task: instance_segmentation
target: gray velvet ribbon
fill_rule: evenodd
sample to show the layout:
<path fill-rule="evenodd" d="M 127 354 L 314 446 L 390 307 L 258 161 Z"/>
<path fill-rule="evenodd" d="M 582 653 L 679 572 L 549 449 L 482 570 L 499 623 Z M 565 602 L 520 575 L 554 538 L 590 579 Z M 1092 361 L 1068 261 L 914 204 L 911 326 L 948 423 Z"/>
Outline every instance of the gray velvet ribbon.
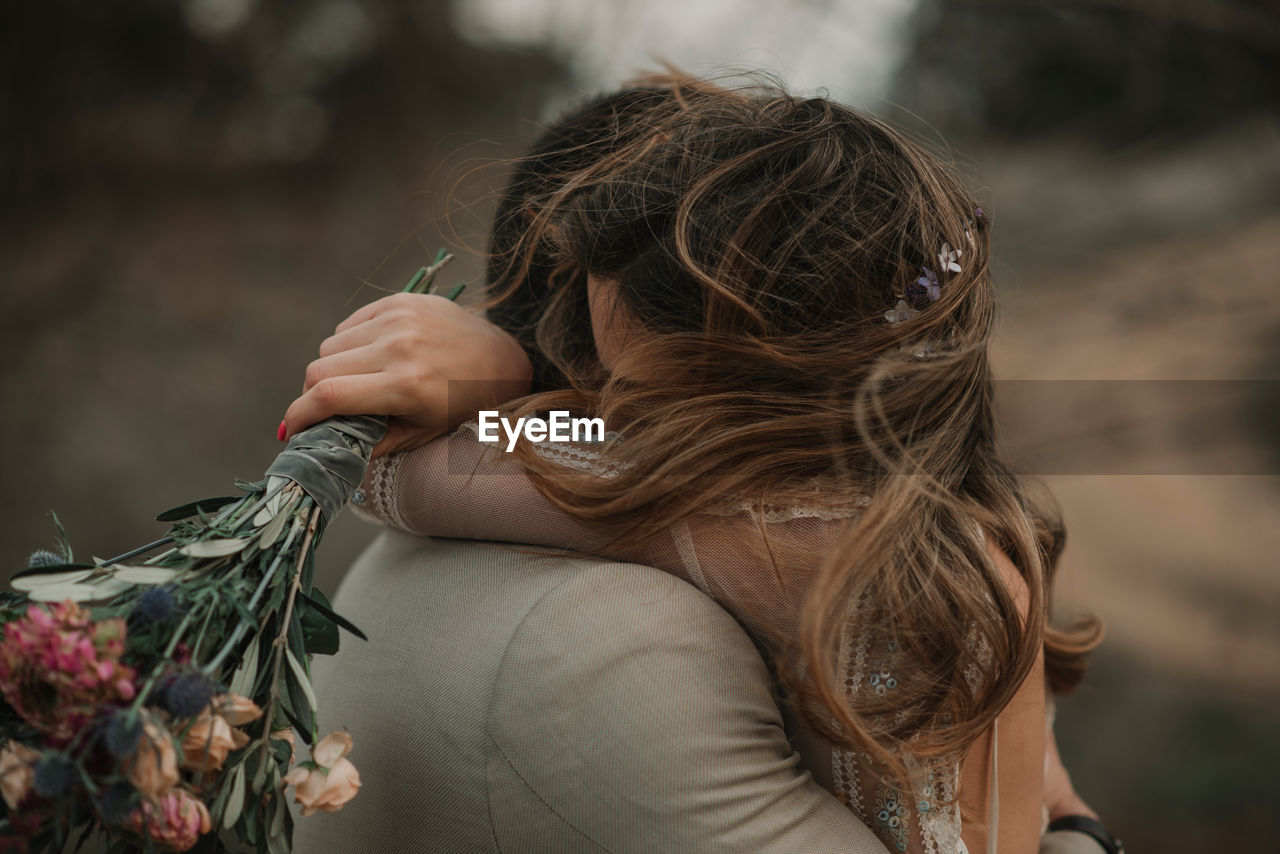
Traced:
<path fill-rule="evenodd" d="M 298 483 L 318 505 L 326 521 L 330 522 L 350 499 L 363 480 L 373 447 L 386 434 L 388 422 L 386 416 L 335 416 L 296 434 L 268 469 L 266 474 L 286 477 Z"/>

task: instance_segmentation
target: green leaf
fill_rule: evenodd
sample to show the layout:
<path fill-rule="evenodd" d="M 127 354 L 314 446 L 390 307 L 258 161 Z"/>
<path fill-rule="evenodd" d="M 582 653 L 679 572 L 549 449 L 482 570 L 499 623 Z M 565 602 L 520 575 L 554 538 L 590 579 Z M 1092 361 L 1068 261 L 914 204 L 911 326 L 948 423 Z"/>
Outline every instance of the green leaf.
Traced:
<path fill-rule="evenodd" d="M 244 840 L 250 844 L 255 844 L 258 838 L 259 826 L 256 810 L 250 810 L 243 813 L 240 821 L 240 825 L 243 829 L 242 835 Z"/>
<path fill-rule="evenodd" d="M 334 655 L 340 650 L 340 640 L 338 626 L 317 609 L 304 601 L 301 616 L 301 624 L 305 641 L 305 653 L 310 654 Z"/>
<path fill-rule="evenodd" d="M 215 558 L 228 556 L 240 552 L 249 544 L 250 540 L 246 538 L 219 538 L 215 539 L 193 542 L 179 549 L 179 553 L 193 558 Z"/>
<path fill-rule="evenodd" d="M 285 512 L 280 512 L 270 519 L 262 528 L 257 540 L 258 547 L 265 550 L 279 539 L 289 519 L 289 514 Z"/>
<path fill-rule="evenodd" d="M 261 794 L 266 787 L 268 771 L 272 764 L 262 760 L 262 756 L 259 751 L 255 751 L 252 756 L 252 760 L 255 764 L 256 769 L 252 783 L 252 790 L 255 794 Z"/>
<path fill-rule="evenodd" d="M 340 636 L 338 628 L 335 624 L 322 617 L 316 617 L 317 622 L 313 628 L 304 624 L 305 651 L 309 655 L 336 655 L 340 649 Z"/>
<path fill-rule="evenodd" d="M 299 594 L 308 605 L 333 622 L 363 640 L 367 641 L 369 637 L 356 626 L 345 618 L 333 611 L 327 599 L 319 589 L 313 588 L 311 595 Z"/>
<path fill-rule="evenodd" d="M 219 791 L 213 802 L 208 806 L 215 825 L 220 825 L 222 820 L 234 778 L 234 771 L 220 787 Z"/>
<path fill-rule="evenodd" d="M 78 583 L 86 580 L 92 576 L 95 568 L 90 568 L 63 572 L 55 574 L 46 574 L 38 576 L 15 577 L 9 581 L 14 590 L 29 591 L 53 585 Z"/>
<path fill-rule="evenodd" d="M 270 823 L 270 837 L 274 840 L 281 835 L 284 828 L 284 815 L 288 810 L 284 803 L 278 797 L 271 800 L 272 808 L 274 811 Z M 287 852 L 287 847 L 281 850 Z"/>
<path fill-rule="evenodd" d="M 286 649 L 287 662 L 292 673 L 295 678 L 304 697 L 313 714 L 318 713 L 318 702 L 313 690 L 310 678 L 305 668 L 293 654 L 290 650 Z"/>
<path fill-rule="evenodd" d="M 94 578 L 95 570 L 81 570 L 59 576 L 46 576 L 38 578 L 25 578 L 13 584 L 18 589 L 24 591 L 31 600 L 38 602 L 55 602 L 67 599 L 77 602 L 84 602 L 109 599 L 132 588 L 131 584 L 117 580 L 104 574 Z"/>
<path fill-rule="evenodd" d="M 158 514 L 155 521 L 164 522 L 171 522 L 186 519 L 203 512 L 207 513 L 218 509 L 230 503 L 241 500 L 244 496 L 223 496 L 203 499 L 191 502 L 170 509 Z"/>
<path fill-rule="evenodd" d="M 289 742 L 282 738 L 271 738 L 270 743 L 277 765 L 283 767 L 287 767 L 295 751 L 293 745 Z"/>
<path fill-rule="evenodd" d="M 113 576 L 117 580 L 137 585 L 155 585 L 171 582 L 181 574 L 183 570 L 172 568 L 156 566 L 135 566 L 115 565 L 110 568 Z"/>
<path fill-rule="evenodd" d="M 235 672 L 229 686 L 229 692 L 243 696 L 251 697 L 258 670 L 259 646 L 261 635 L 255 635 L 248 648 L 242 660 L 242 664 Z"/>
<path fill-rule="evenodd" d="M 313 745 L 313 739 L 310 727 L 305 725 L 303 721 L 289 708 L 290 704 L 287 696 L 284 702 L 281 703 L 280 707 L 298 737 L 302 739 L 305 744 L 309 746 Z"/>
<path fill-rule="evenodd" d="M 240 817 L 245 803 L 245 773 L 244 765 L 240 764 L 233 772 L 227 804 L 226 812 L 223 817 L 222 826 L 230 830 Z"/>
<path fill-rule="evenodd" d="M 29 568 L 14 574 L 10 578 L 11 583 L 22 579 L 54 574 L 75 570 L 96 569 L 97 564 L 71 563 L 65 563 L 50 566 Z M 21 585 L 13 584 L 16 589 L 24 589 Z"/>

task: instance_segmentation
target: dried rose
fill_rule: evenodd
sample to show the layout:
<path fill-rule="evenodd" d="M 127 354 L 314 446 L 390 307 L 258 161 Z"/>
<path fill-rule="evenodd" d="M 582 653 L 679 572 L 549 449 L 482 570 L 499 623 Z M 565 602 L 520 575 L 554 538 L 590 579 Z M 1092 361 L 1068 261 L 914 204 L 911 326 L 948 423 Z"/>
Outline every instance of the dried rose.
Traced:
<path fill-rule="evenodd" d="M 312 753 L 314 768 L 302 767 L 294 768 L 284 777 L 284 784 L 295 786 L 295 799 L 302 807 L 302 816 L 308 816 L 319 810 L 330 812 L 336 811 L 356 795 L 361 783 L 357 769 L 345 756 L 352 748 L 353 742 L 349 734 L 342 732 L 329 734 L 317 744 Z"/>
<path fill-rule="evenodd" d="M 0 793 L 10 811 L 15 811 L 30 792 L 34 781 L 35 763 L 41 757 L 42 753 L 11 739 L 0 751 Z"/>
<path fill-rule="evenodd" d="M 129 814 L 124 823 L 124 827 L 142 836 L 149 837 L 164 850 L 178 852 L 187 851 L 195 845 L 201 835 L 210 832 L 212 828 L 212 819 L 204 802 L 186 789 L 174 789 L 155 801 L 145 800 Z"/>
<path fill-rule="evenodd" d="M 135 788 L 147 798 L 155 800 L 169 792 L 178 782 L 179 776 L 176 752 L 169 732 L 152 719 L 146 719 L 142 726 L 142 736 L 133 755 L 126 759 L 123 766 L 125 773 Z"/>
<path fill-rule="evenodd" d="M 204 711 L 187 730 L 182 743 L 183 756 L 182 765 L 184 769 L 203 772 L 221 769 L 229 752 L 242 747 L 248 743 L 249 737 L 239 729 L 233 729 L 223 716 Z"/>
<path fill-rule="evenodd" d="M 249 698 L 235 694 L 222 694 L 214 697 L 212 703 L 214 710 L 223 717 L 233 726 L 242 726 L 260 718 L 264 712 Z"/>

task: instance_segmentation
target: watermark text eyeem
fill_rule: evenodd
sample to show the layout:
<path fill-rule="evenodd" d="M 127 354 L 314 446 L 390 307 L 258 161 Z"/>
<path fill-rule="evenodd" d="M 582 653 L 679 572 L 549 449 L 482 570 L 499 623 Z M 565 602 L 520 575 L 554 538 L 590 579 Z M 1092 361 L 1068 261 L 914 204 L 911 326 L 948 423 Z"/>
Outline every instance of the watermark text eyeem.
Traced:
<path fill-rule="evenodd" d="M 500 443 L 499 427 L 506 438 L 505 452 L 511 453 L 520 437 L 533 442 L 549 441 L 554 443 L 592 441 L 604 441 L 605 429 L 603 419 L 572 417 L 568 410 L 553 410 L 548 413 L 549 418 L 531 417 L 519 417 L 513 425 L 509 419 L 500 416 L 498 410 L 483 410 L 478 412 L 478 437 L 481 442 Z"/>

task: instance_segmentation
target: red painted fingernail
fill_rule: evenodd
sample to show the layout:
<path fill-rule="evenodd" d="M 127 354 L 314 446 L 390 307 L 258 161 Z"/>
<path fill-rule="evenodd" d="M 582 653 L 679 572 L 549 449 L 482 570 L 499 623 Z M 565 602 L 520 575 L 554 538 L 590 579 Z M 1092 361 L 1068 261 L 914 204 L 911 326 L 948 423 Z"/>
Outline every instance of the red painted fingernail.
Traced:
<path fill-rule="evenodd" d="M 286 423 L 283 419 L 279 425 L 277 433 L 277 439 L 280 441 L 284 441 L 287 434 L 287 428 Z"/>

